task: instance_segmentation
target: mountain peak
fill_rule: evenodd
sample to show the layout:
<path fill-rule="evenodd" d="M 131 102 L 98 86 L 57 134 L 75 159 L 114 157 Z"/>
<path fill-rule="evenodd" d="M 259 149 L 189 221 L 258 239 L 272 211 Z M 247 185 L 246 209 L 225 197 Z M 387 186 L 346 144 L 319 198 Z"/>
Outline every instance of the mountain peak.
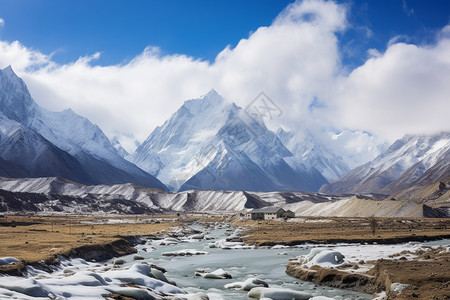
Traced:
<path fill-rule="evenodd" d="M 3 69 L 1 70 L 4 72 L 8 72 L 9 71 L 13 72 L 12 67 L 13 66 L 9 65 Z"/>
<path fill-rule="evenodd" d="M 208 97 L 217 95 L 220 96 L 217 91 L 213 88 L 212 88 L 208 91 L 209 92 L 205 94 L 204 97 Z"/>
<path fill-rule="evenodd" d="M 205 94 L 200 97 L 199 99 L 211 101 L 212 100 L 223 100 L 223 98 L 216 90 L 212 88 L 212 89 L 208 91 L 209 92 Z"/>
<path fill-rule="evenodd" d="M 13 66 L 9 65 L 8 66 L 1 70 L 1 72 L 5 75 L 10 79 L 20 79 L 16 74 L 12 68 L 12 67 Z"/>
<path fill-rule="evenodd" d="M 212 88 L 208 93 L 198 98 L 185 101 L 183 108 L 188 110 L 192 115 L 198 115 L 207 112 L 211 113 L 214 111 L 219 110 L 227 103 L 223 100 L 225 99 Z"/>
<path fill-rule="evenodd" d="M 18 79 L 19 78 L 13 70 L 11 65 L 9 65 L 3 69 L 0 69 L 0 73 L 9 78 L 9 79 L 16 78 Z"/>
<path fill-rule="evenodd" d="M 8 118 L 26 125 L 30 118 L 36 111 L 36 105 L 29 92 L 24 81 L 16 75 L 11 66 L 8 66 L 0 71 L 0 111 Z"/>

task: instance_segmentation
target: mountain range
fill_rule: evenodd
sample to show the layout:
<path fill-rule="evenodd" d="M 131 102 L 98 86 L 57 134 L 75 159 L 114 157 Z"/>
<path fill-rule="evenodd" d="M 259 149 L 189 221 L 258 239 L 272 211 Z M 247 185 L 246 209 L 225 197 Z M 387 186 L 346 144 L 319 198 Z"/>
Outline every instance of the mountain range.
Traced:
<path fill-rule="evenodd" d="M 339 166 L 331 168 L 326 152 L 323 160 L 317 159 L 321 164 L 315 165 L 312 159 L 306 166 L 305 161 L 297 158 L 285 145 L 282 140 L 291 138 L 287 132 L 277 134 L 268 129 L 265 124 L 252 117 L 239 106 L 228 102 L 212 89 L 209 93 L 197 99 L 188 100 L 161 126 L 156 128 L 131 156 L 130 160 L 143 169 L 158 178 L 172 190 L 179 191 L 198 189 L 205 190 L 236 190 L 259 191 L 287 190 L 296 191 L 317 191 L 321 185 L 328 182 L 325 176 L 332 172 L 335 177 L 344 173 L 346 169 L 337 158 L 333 157 Z"/>
<path fill-rule="evenodd" d="M 417 191 L 407 190 L 407 196 L 398 194 L 398 198 L 394 202 L 391 198 L 382 199 L 375 195 L 344 195 L 332 196 L 319 193 L 293 192 L 280 191 L 276 192 L 216 191 L 208 191 L 194 190 L 174 193 L 145 188 L 132 184 L 102 185 L 88 186 L 59 178 L 23 178 L 13 179 L 0 177 L 0 211 L 5 212 L 61 213 L 90 214 L 148 214 L 173 212 L 235 213 L 254 208 L 260 208 L 270 206 L 280 207 L 294 211 L 298 216 L 363 217 L 377 216 L 382 217 L 450 217 L 448 198 L 450 191 L 450 180 L 444 183 L 427 186 Z"/>
<path fill-rule="evenodd" d="M 69 109 L 61 112 L 50 112 L 39 106 L 32 98 L 24 82 L 14 72 L 10 66 L 0 71 L 0 172 L 1 176 L 18 177 L 36 177 L 59 176 L 85 184 L 109 184 L 133 182 L 143 186 L 167 189 L 160 181 L 120 156 L 99 127 L 93 124 L 87 119 L 78 115 Z"/>
<path fill-rule="evenodd" d="M 69 109 L 59 112 L 51 112 L 39 106 L 32 98 L 23 80 L 16 75 L 10 66 L 0 71 L 0 176 L 20 178 L 31 177 L 59 177 L 86 185 L 101 185 L 132 184 L 144 187 L 177 192 L 197 190 L 250 191 L 258 192 L 285 191 L 319 192 L 328 194 L 371 193 L 390 195 L 404 190 L 413 191 L 450 178 L 450 133 L 444 132 L 434 135 L 406 136 L 398 140 L 385 150 L 365 132 L 341 132 L 332 136 L 329 142 L 319 138 L 306 128 L 293 132 L 281 128 L 270 130 L 260 118 L 256 118 L 248 111 L 225 99 L 214 90 L 196 99 L 187 100 L 165 123 L 155 129 L 133 153 L 128 153 L 117 138 L 108 139 L 99 127 Z M 365 150 L 353 149 L 346 152 L 338 149 L 339 143 L 350 140 L 355 137 L 360 138 L 367 144 Z M 371 161 L 366 159 L 375 154 L 380 154 Z M 357 164 L 365 157 L 365 164 Z"/>
<path fill-rule="evenodd" d="M 406 136 L 396 141 L 384 152 L 371 161 L 352 170 L 339 179 L 330 184 L 322 186 L 319 192 L 330 193 L 376 193 L 391 194 L 402 189 L 412 186 L 425 186 L 450 177 L 450 132 L 443 132 L 435 135 L 415 136 Z"/>

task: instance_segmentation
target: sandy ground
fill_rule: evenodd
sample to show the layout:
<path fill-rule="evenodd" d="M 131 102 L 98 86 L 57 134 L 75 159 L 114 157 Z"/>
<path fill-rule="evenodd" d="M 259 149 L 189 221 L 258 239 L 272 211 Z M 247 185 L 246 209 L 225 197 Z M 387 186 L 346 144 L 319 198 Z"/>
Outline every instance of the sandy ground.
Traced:
<path fill-rule="evenodd" d="M 44 260 L 56 254 L 64 253 L 73 248 L 86 245 L 105 244 L 120 239 L 120 236 L 134 236 L 156 234 L 180 224 L 175 216 L 155 216 L 147 217 L 143 216 L 135 217 L 77 217 L 73 216 L 41 217 L 29 217 L 7 216 L 0 218 L 0 257 L 15 257 L 21 260 L 33 261 Z"/>
<path fill-rule="evenodd" d="M 368 218 L 295 218 L 288 221 L 264 221 L 242 220 L 236 221 L 235 224 L 248 229 L 244 235 L 243 240 L 249 244 L 265 245 L 284 244 L 298 244 L 308 242 L 322 243 L 345 242 L 366 242 L 393 243 L 411 240 L 422 240 L 422 238 L 445 236 L 450 237 L 450 219 L 413 219 L 391 218 L 378 218 L 374 219 Z M 371 222 L 374 225 L 375 231 L 372 230 Z"/>

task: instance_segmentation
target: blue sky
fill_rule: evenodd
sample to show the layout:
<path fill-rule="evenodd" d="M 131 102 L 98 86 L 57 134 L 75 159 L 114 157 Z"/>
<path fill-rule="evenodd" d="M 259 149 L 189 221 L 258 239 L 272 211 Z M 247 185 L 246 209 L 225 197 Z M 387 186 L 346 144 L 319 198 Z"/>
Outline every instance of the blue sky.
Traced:
<path fill-rule="evenodd" d="M 18 40 L 24 45 L 48 54 L 54 53 L 53 59 L 61 64 L 75 60 L 79 57 L 101 52 L 101 58 L 95 64 L 107 65 L 126 62 L 142 52 L 146 46 L 159 46 L 163 54 L 185 54 L 197 58 L 213 61 L 217 54 L 228 45 L 235 46 L 239 41 L 261 26 L 269 26 L 277 15 L 292 1 L 277 0 L 217 1 L 200 0 L 134 1 L 130 2 L 89 0 L 71 1 L 47 0 L 0 0 L 0 18 L 4 19 L 5 25 L 0 31 L 0 39 L 10 41 Z M 391 38 L 401 35 L 404 41 L 415 43 L 431 42 L 437 31 L 449 23 L 450 1 L 444 0 L 425 1 L 421 0 L 367 0 L 365 1 L 338 1 L 350 6 L 348 19 L 352 27 L 343 34 L 341 42 L 343 61 L 351 67 L 362 64 L 366 58 L 366 49 L 375 48 L 383 51 Z"/>
<path fill-rule="evenodd" d="M 294 2 L 280 0 L 218 1 L 112 1 L 0 0 L 0 69 L 10 65 L 25 81 L 36 103 L 54 112 L 69 108 L 100 126 L 110 138 L 116 136 L 130 151 L 135 140 L 143 141 L 156 126 L 160 125 L 188 99 L 197 98 L 213 88 L 227 99 L 244 108 L 263 90 L 284 112 L 278 124 L 288 130 L 299 132 L 308 128 L 328 137 L 328 133 L 337 131 L 366 132 L 390 142 L 407 134 L 429 134 L 450 129 L 448 119 L 450 87 L 450 0 L 423 1 L 419 0 L 306 0 Z"/>

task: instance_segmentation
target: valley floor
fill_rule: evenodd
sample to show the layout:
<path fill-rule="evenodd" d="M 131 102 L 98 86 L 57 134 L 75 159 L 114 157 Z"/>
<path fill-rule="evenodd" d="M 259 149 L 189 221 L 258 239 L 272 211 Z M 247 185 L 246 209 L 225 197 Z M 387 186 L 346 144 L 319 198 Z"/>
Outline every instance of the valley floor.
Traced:
<path fill-rule="evenodd" d="M 33 264 L 43 260 L 50 262 L 55 256 L 60 254 L 70 256 L 72 251 L 79 249 L 83 251 L 103 251 L 103 255 L 108 258 L 108 251 L 113 252 L 109 255 L 123 255 L 135 248 L 127 247 L 127 243 L 123 238 L 128 238 L 161 233 L 170 228 L 179 224 L 175 216 L 161 216 L 95 217 L 89 217 L 62 215 L 60 216 L 4 216 L 0 218 L 0 257 L 14 257 L 27 263 Z M 13 268 L 13 266 L 0 266 L 0 272 Z"/>
<path fill-rule="evenodd" d="M 349 263 L 335 268 L 316 266 L 308 267 L 301 263 L 293 261 L 288 263 L 286 272 L 290 275 L 303 280 L 311 281 L 317 284 L 340 288 L 345 288 L 368 293 L 385 292 L 383 299 L 449 299 L 450 291 L 450 247 L 422 249 L 415 252 L 405 251 L 380 259 Z M 307 243 L 324 244 L 331 244 L 332 248 L 340 247 L 336 243 L 390 244 L 450 238 L 450 219 L 444 219 L 358 218 L 296 218 L 288 221 L 259 221 L 241 220 L 236 223 L 240 226 L 248 228 L 243 237 L 243 242 L 259 245 L 294 245 Z"/>
<path fill-rule="evenodd" d="M 1 216 L 0 221 L 0 257 L 14 257 L 22 261 L 14 264 L 0 266 L 0 272 L 14 275 L 18 275 L 25 264 L 35 264 L 42 260 L 48 265 L 59 255 L 84 257 L 89 260 L 94 259 L 88 255 L 97 255 L 100 260 L 132 253 L 136 249 L 129 244 L 136 244 L 135 237 L 162 234 L 177 226 L 182 226 L 193 221 L 204 222 L 227 222 L 245 229 L 240 238 L 247 244 L 260 246 L 312 244 L 329 244 L 333 247 L 340 243 L 381 244 L 392 244 L 450 238 L 450 219 L 358 218 L 295 218 L 285 221 L 258 221 L 246 220 L 233 215 L 224 216 L 200 215 L 187 217 L 173 216 L 152 216 L 88 217 L 59 215 L 57 216 Z M 421 253 L 410 253 L 413 258 L 406 260 L 400 256 L 410 254 L 388 257 L 383 260 L 367 261 L 359 265 L 349 264 L 347 268 L 315 269 L 309 269 L 293 262 L 288 263 L 288 273 L 298 278 L 321 284 L 343 288 L 348 288 L 370 293 L 383 290 L 388 292 L 393 282 L 410 284 L 413 288 L 407 291 L 409 297 L 433 297 L 444 300 L 449 289 L 450 259 L 448 249 Z M 364 276 L 382 278 L 370 286 L 365 280 Z M 389 274 L 385 278 L 379 274 Z M 389 296 L 393 298 L 403 299 L 401 297 Z M 363 278 L 356 278 L 362 274 Z"/>
<path fill-rule="evenodd" d="M 307 217 L 303 218 L 295 218 L 284 221 L 268 221 L 240 220 L 235 222 L 236 225 L 241 226 L 247 229 L 243 242 L 258 245 L 274 245 L 278 244 L 293 245 L 307 243 L 327 244 L 332 243 L 340 243 L 344 242 L 349 243 L 365 243 L 392 244 L 411 241 L 423 241 L 444 238 L 450 238 L 450 219 L 422 218 L 409 219 L 401 218 L 334 218 Z"/>

